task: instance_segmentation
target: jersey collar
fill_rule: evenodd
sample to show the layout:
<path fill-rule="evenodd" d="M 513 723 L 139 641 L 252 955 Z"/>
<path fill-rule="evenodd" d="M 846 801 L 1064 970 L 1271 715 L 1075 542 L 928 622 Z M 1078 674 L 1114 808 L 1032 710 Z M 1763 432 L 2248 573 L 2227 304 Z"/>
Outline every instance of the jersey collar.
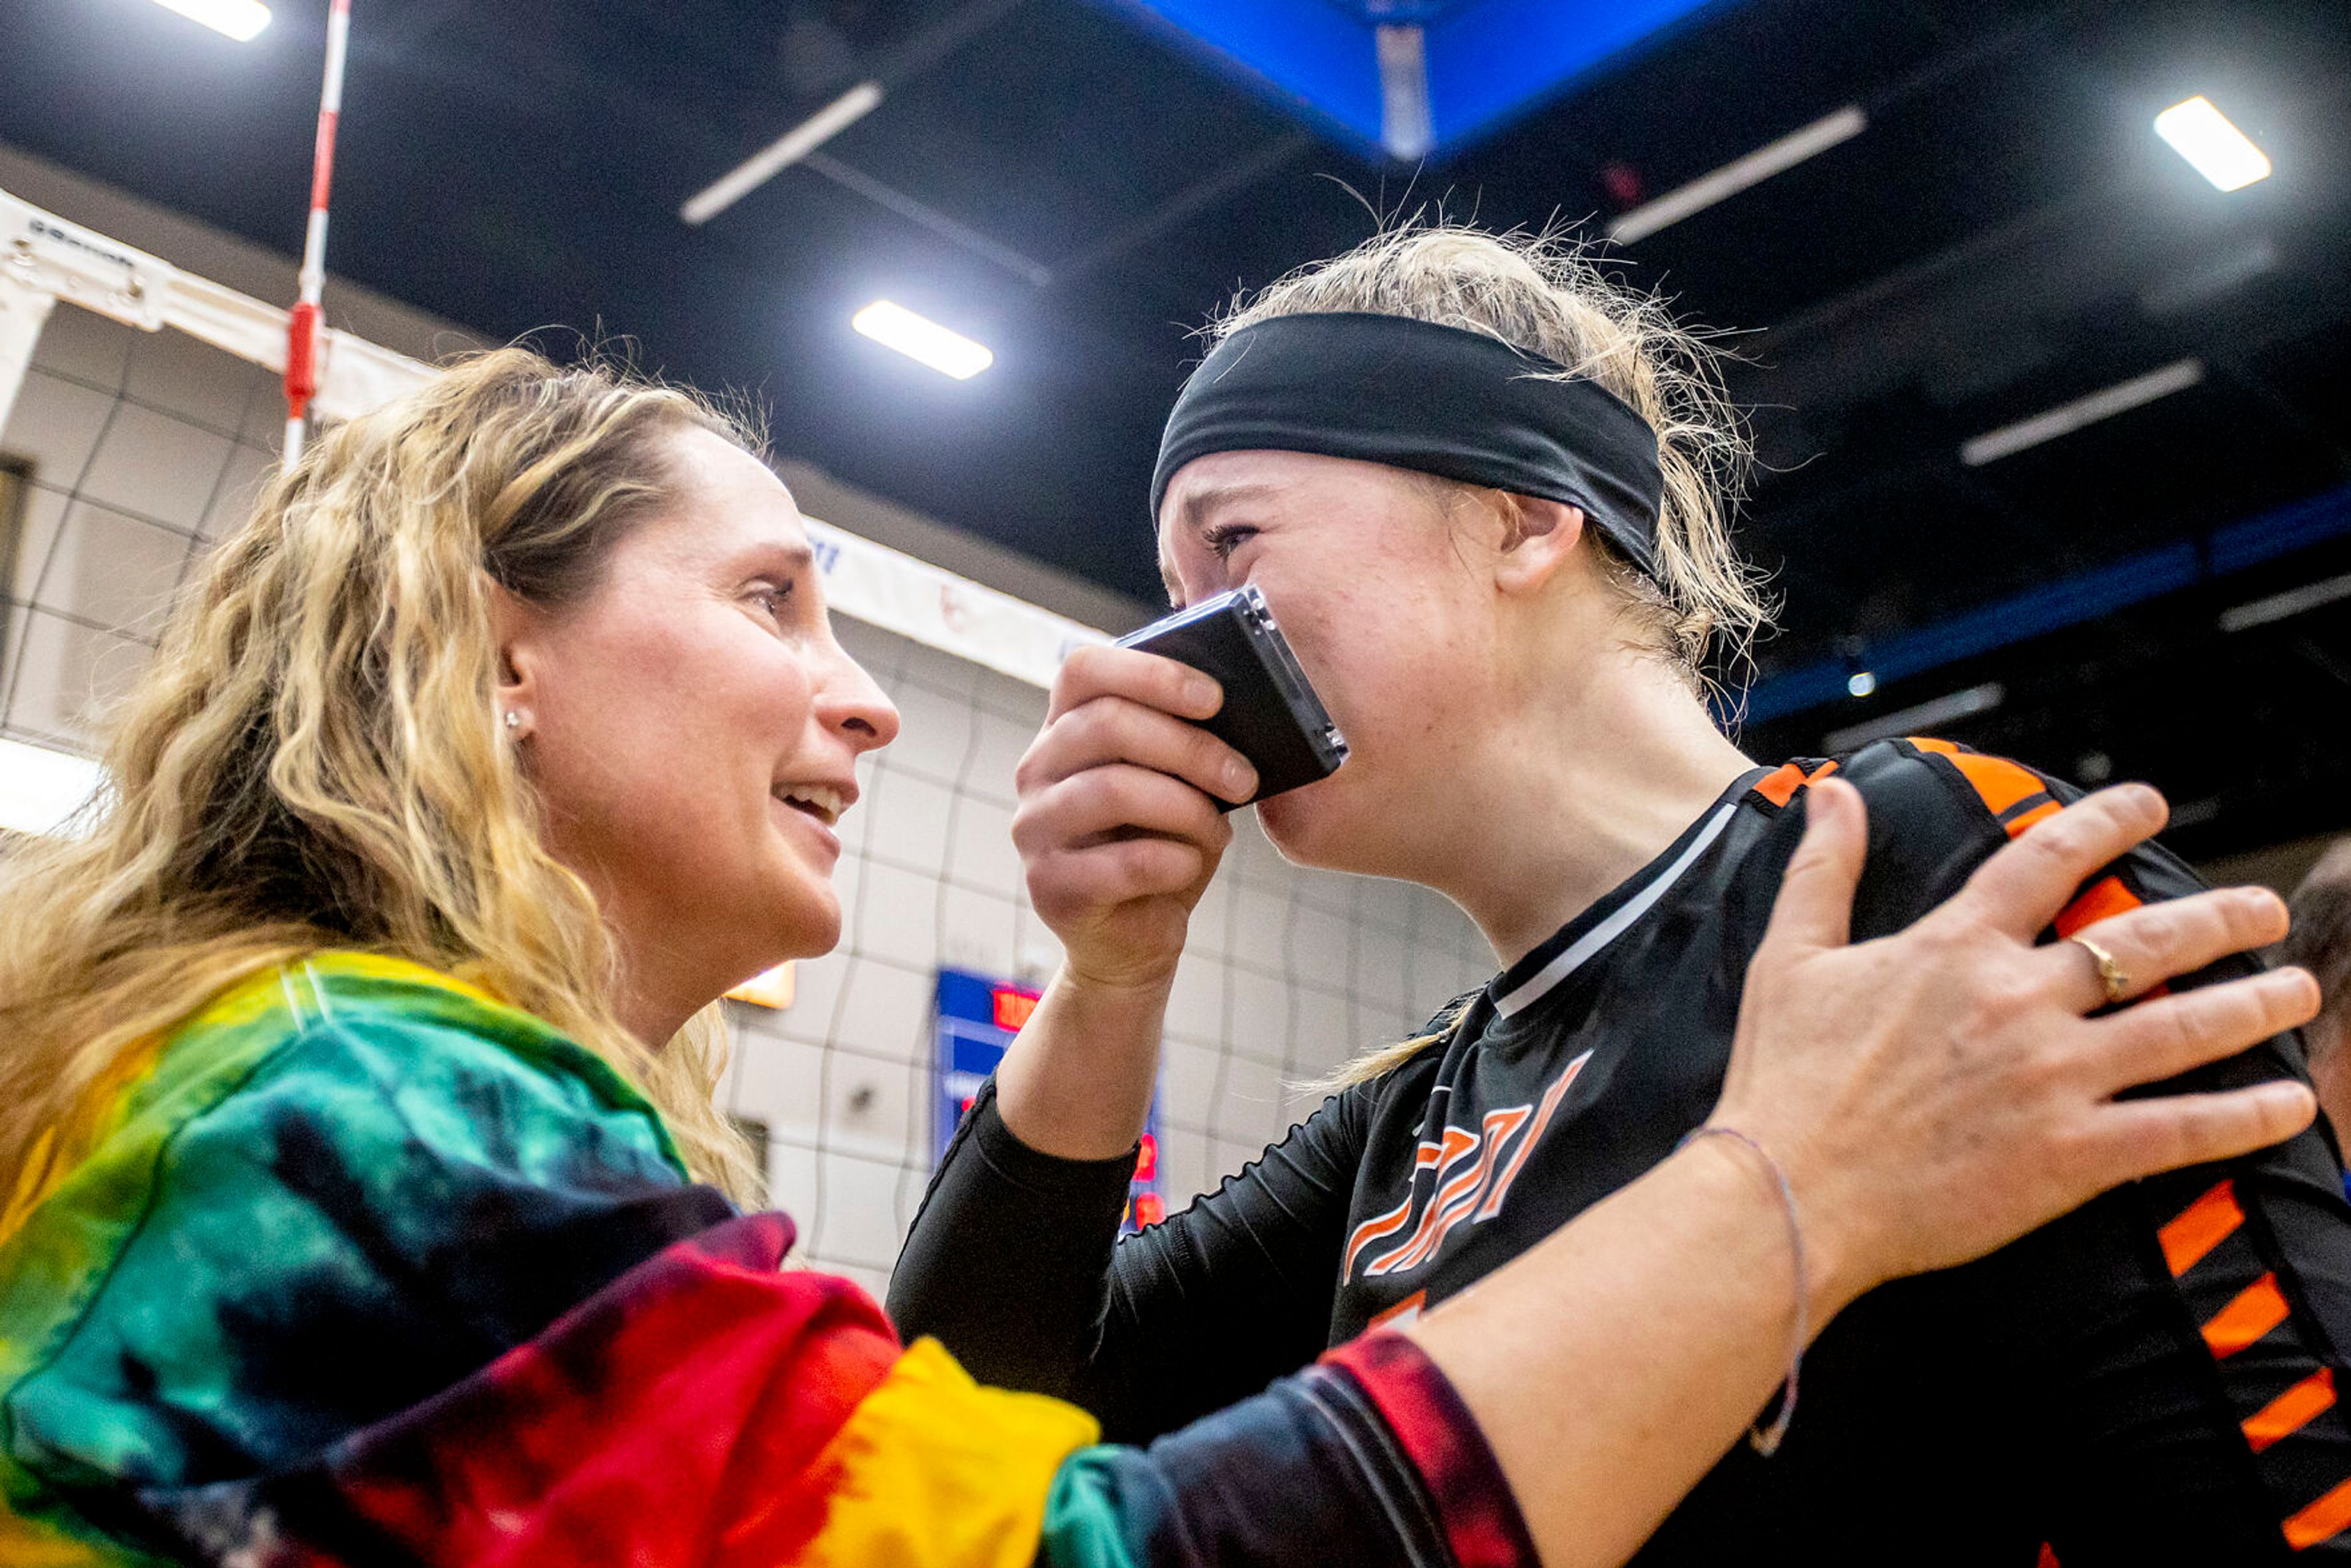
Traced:
<path fill-rule="evenodd" d="M 1634 925 L 1702 856 L 1729 824 L 1745 795 L 1771 770 L 1759 767 L 1745 773 L 1667 848 L 1634 875 L 1622 882 L 1489 983 L 1488 993 L 1499 1016 L 1509 1018 L 1541 1000 Z"/>

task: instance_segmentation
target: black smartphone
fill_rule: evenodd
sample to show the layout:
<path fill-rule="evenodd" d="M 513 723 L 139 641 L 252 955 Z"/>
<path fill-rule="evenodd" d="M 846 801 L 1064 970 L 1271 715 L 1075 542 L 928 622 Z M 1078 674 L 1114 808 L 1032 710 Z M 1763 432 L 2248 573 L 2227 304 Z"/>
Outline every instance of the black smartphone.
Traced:
<path fill-rule="evenodd" d="M 1347 745 L 1305 675 L 1259 588 L 1247 585 L 1206 600 L 1119 639 L 1118 644 L 1172 658 L 1211 674 L 1223 686 L 1224 705 L 1202 726 L 1248 758 L 1259 776 L 1256 800 L 1316 781 L 1334 772 L 1349 754 Z"/>

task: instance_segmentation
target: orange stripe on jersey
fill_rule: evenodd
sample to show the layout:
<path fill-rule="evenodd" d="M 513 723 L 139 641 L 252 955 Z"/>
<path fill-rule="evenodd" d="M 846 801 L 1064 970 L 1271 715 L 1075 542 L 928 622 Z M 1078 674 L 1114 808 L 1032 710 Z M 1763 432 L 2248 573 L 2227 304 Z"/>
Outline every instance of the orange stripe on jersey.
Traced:
<path fill-rule="evenodd" d="M 1812 784 L 1836 771 L 1838 763 L 1832 759 L 1806 775 L 1798 764 L 1792 762 L 1784 765 L 1753 786 L 1754 790 L 1779 806 L 1787 806 L 1799 788 Z"/>
<path fill-rule="evenodd" d="M 1401 1229 L 1410 1221 L 1413 1207 L 1411 1179 L 1407 1177 L 1407 1193 L 1404 1201 L 1395 1208 L 1359 1226 L 1350 1238 L 1343 1260 L 1343 1280 L 1351 1279 L 1356 1260 L 1367 1246 Z M 1416 1169 L 1425 1162 L 1416 1159 Z"/>
<path fill-rule="evenodd" d="M 1970 753 L 1955 753 L 1949 759 L 1966 777 L 1995 817 L 2032 796 L 2043 792 L 2046 785 L 2030 770 L 2004 759 Z M 2020 831 L 2015 823 L 2010 825 L 2011 836 Z"/>
<path fill-rule="evenodd" d="M 1546 1091 L 1536 1110 L 1535 1118 L 1511 1157 L 1510 1162 L 1479 1206 L 1474 1220 L 1481 1222 L 1497 1215 L 1537 1143 L 1541 1140 L 1560 1101 L 1593 1053 L 1589 1048 L 1573 1059 Z"/>
<path fill-rule="evenodd" d="M 1909 737 L 1907 743 L 1917 749 L 1943 756 L 1964 775 L 1995 818 L 2046 788 L 2040 779 L 2027 768 L 2005 759 L 1965 751 L 1949 742 L 1925 737 Z M 2012 823 L 2009 829 L 2011 837 L 2023 829 Z M 2026 814 L 2038 821 L 2038 813 Z"/>
<path fill-rule="evenodd" d="M 1366 1279 L 1397 1269 L 1405 1254 L 1415 1252 L 1441 1218 L 1448 1194 L 1447 1172 L 1478 1152 L 1482 1141 L 1480 1133 L 1447 1124 L 1443 1130 L 1437 1166 L 1438 1190 L 1420 1215 L 1419 1224 L 1406 1242 L 1365 1266 Z M 1449 1195 L 1457 1198 L 1460 1194 L 1456 1190 Z M 1416 1170 L 1422 1161 L 1416 1155 Z"/>
<path fill-rule="evenodd" d="M 1455 1176 L 1439 1186 L 1429 1200 L 1437 1223 L 1425 1228 L 1419 1239 L 1392 1261 L 1384 1258 L 1369 1271 L 1374 1274 L 1408 1270 L 1439 1251 L 1450 1231 L 1468 1218 L 1506 1144 L 1532 1113 L 1532 1107 L 1523 1104 L 1487 1113 L 1480 1123 L 1485 1148 L 1467 1172 Z"/>
<path fill-rule="evenodd" d="M 2062 810 L 2062 803 L 2053 799 L 2014 818 L 2006 824 L 2005 830 L 2011 840 L 2020 837 L 2027 831 Z"/>
<path fill-rule="evenodd" d="M 2351 1481 L 2346 1479 L 2283 1521 L 2283 1533 L 2290 1547 L 2298 1552 L 2333 1539 L 2351 1524 Z"/>
<path fill-rule="evenodd" d="M 2297 1430 L 2335 1404 L 2336 1396 L 2330 1368 L 2322 1368 L 2280 1395 L 2241 1425 L 2252 1450 L 2257 1454 Z"/>
<path fill-rule="evenodd" d="M 2289 1310 L 2273 1273 L 2264 1273 L 2203 1326 L 2202 1334 L 2214 1357 L 2222 1359 L 2252 1344 L 2287 1319 Z"/>
<path fill-rule="evenodd" d="M 2083 891 L 2057 916 L 2053 925 L 2061 938 L 2069 937 L 2093 925 L 2141 906 L 2143 902 L 2116 877 L 2109 875 Z"/>
<path fill-rule="evenodd" d="M 1796 790 L 1806 781 L 1802 770 L 1797 764 L 1788 763 L 1756 783 L 1753 789 L 1777 806 L 1785 807 L 1792 800 Z"/>
<path fill-rule="evenodd" d="M 2242 1224 L 2244 1216 L 2233 1192 L 2233 1183 L 2225 1180 L 2210 1189 L 2158 1231 L 2158 1239 L 2171 1274 L 2179 1278 Z"/>

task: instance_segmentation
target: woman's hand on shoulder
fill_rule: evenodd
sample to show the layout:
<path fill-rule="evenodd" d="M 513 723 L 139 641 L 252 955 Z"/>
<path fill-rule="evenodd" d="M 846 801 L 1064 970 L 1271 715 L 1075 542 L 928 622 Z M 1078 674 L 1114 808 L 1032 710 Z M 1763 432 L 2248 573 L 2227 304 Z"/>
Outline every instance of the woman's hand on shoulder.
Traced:
<path fill-rule="evenodd" d="M 2107 1000 L 2096 959 L 2077 942 L 2035 943 L 2086 878 L 2158 830 L 2168 809 L 2146 786 L 2119 786 L 2085 798 L 2000 850 L 1947 902 L 1897 935 L 1848 946 L 1850 911 L 1867 840 L 1862 797 L 1848 785 L 1826 779 L 1810 789 L 1809 822 L 1749 976 L 1725 1094 L 1712 1120 L 1756 1136 L 1788 1169 L 1809 1239 L 1817 1233 L 1847 1291 L 1982 1255 L 2126 1180 L 2266 1147 L 2302 1130 L 2315 1112 L 2310 1090 L 2288 1080 L 2233 1091 L 2116 1100 L 2118 1093 L 2237 1053 L 2314 1015 L 2318 989 L 2307 972 L 2289 968 L 2144 1000 L 2091 1018 Z M 2221 958 L 2278 940 L 2287 928 L 2283 904 L 2266 890 L 2239 887 L 2135 909 L 2097 923 L 2095 938 L 2127 977 L 2133 998 Z"/>
<path fill-rule="evenodd" d="M 1063 945 L 1069 978 L 1124 988 L 1165 985 L 1180 959 L 1188 918 L 1231 840 L 1230 826 L 1218 803 L 1249 800 L 1258 781 L 1246 758 L 1194 722 L 1215 715 L 1222 696 L 1214 680 L 1175 661 L 1128 648 L 1088 647 L 1072 652 L 1054 682 L 1046 723 L 1015 771 L 1019 801 L 1013 830 L 1033 906 Z"/>

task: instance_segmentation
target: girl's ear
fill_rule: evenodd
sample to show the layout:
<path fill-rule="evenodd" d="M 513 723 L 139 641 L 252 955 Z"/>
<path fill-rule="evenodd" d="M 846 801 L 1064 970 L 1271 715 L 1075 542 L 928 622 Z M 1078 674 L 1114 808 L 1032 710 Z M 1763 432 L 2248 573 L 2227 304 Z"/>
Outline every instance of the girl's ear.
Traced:
<path fill-rule="evenodd" d="M 1506 593 L 1520 594 L 1541 591 L 1574 551 L 1583 534 L 1584 515 L 1581 508 L 1566 503 L 1505 493 L 1499 497 L 1505 508 L 1505 532 L 1495 565 L 1497 585 Z"/>
<path fill-rule="evenodd" d="M 504 729 L 511 733 L 527 727 L 539 695 L 538 674 L 544 660 L 544 616 L 532 606 L 485 574 L 491 634 L 496 663 L 496 686 L 495 696 Z"/>

